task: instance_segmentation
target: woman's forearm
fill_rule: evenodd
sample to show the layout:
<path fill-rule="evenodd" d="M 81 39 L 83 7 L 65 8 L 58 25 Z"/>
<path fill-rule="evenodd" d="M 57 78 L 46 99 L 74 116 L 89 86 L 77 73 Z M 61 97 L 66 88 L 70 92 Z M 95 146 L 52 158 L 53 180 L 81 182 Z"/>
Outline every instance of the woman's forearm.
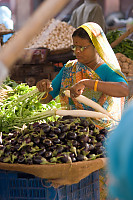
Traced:
<path fill-rule="evenodd" d="M 98 81 L 97 87 L 97 91 L 104 92 L 102 93 L 106 94 L 110 96 L 117 97 L 123 97 L 128 96 L 129 92 L 129 89 L 127 84 L 122 82 L 110 82 Z M 83 81 L 82 79 L 82 83 L 86 86 L 84 87 L 87 87 L 94 90 L 95 80 L 88 79 L 84 79 Z"/>

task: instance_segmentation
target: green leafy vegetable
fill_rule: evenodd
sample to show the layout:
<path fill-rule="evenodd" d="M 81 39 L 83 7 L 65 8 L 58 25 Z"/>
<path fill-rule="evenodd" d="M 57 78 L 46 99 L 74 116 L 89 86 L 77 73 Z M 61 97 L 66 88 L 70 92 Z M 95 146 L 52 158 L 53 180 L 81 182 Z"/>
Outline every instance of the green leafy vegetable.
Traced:
<path fill-rule="evenodd" d="M 120 53 L 124 54 L 124 55 L 132 60 L 133 60 L 133 41 L 127 38 L 125 39 L 115 47 L 113 49 L 115 54 L 116 53 Z M 116 30 L 114 31 L 109 31 L 106 35 L 107 38 L 110 44 L 113 42 L 122 35 L 122 31 Z"/>
<path fill-rule="evenodd" d="M 3 132 L 8 132 L 14 128 L 15 127 L 20 127 L 20 128 L 25 124 L 26 124 L 33 119 L 33 122 L 37 120 L 42 120 L 46 117 L 49 117 L 54 115 L 55 111 L 51 111 L 52 109 L 61 107 L 60 106 L 60 104 L 59 99 L 51 101 L 49 104 L 41 104 L 39 101 L 45 93 L 40 93 L 36 87 L 35 86 L 31 87 L 30 87 L 25 83 L 20 83 L 22 84 L 17 84 L 16 88 L 14 84 L 14 88 L 13 90 L 8 92 L 8 97 L 1 102 L 0 117 L 0 131 Z M 43 113 L 44 117 L 37 118 L 38 115 L 39 117 L 42 111 L 48 111 L 50 112 Z"/>

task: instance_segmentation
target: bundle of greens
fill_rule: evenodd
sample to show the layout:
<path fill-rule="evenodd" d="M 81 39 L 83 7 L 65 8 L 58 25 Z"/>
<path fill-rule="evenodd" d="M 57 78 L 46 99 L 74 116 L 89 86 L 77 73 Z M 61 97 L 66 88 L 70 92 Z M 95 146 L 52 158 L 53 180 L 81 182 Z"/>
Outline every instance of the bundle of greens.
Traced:
<path fill-rule="evenodd" d="M 115 47 L 113 49 L 115 53 L 120 53 L 124 54 L 124 55 L 132 60 L 133 60 L 133 52 L 132 54 L 133 50 L 133 41 L 127 38 L 125 39 Z M 113 30 L 115 31 L 109 31 L 106 35 L 107 38 L 110 44 L 113 42 L 122 35 L 123 32 L 118 30 Z"/>
<path fill-rule="evenodd" d="M 98 111 L 78 110 L 60 110 L 61 105 L 58 99 L 54 100 L 47 104 L 43 105 L 41 104 L 39 100 L 43 97 L 45 93 L 40 93 L 36 87 L 34 86 L 30 87 L 23 83 L 18 85 L 14 89 L 10 91 L 8 98 L 6 98 L 1 102 L 0 119 L 0 131 L 3 132 L 9 133 L 11 131 L 15 128 L 20 129 L 22 129 L 23 125 L 27 125 L 29 123 L 44 121 L 47 122 L 47 120 L 52 119 L 50 120 L 55 120 L 60 116 L 64 116 L 83 117 L 99 119 L 104 118 L 112 118 L 111 116 L 100 107 L 92 102 L 90 104 L 90 100 L 82 96 L 80 97 L 80 101 L 86 104 L 86 105 L 91 104 L 93 108 Z"/>
<path fill-rule="evenodd" d="M 12 88 L 13 89 L 19 84 L 17 83 L 13 80 L 10 79 L 10 77 L 7 77 L 5 81 L 3 83 L 2 87 L 6 86 L 7 87 L 8 86 Z"/>
<path fill-rule="evenodd" d="M 8 97 L 7 97 L 0 102 L 1 103 L 0 116 L 0 131 L 3 132 L 8 132 L 14 128 L 15 127 L 20 127 L 20 129 L 23 125 L 24 124 L 29 123 L 26 121 L 27 117 L 31 120 L 33 116 L 33 122 L 34 120 L 34 116 L 41 113 L 43 111 L 48 111 L 50 112 L 46 112 L 46 117 L 48 117 L 52 116 L 50 111 L 52 109 L 60 107 L 60 103 L 58 99 L 56 100 L 54 100 L 47 104 L 41 104 L 39 100 L 43 97 L 45 93 L 40 93 L 36 87 L 36 86 L 29 87 L 26 83 L 16 84 L 16 86 L 14 82 L 12 89 L 13 90 L 8 91 Z M 7 86 L 3 84 L 3 88 Z M 44 117 L 45 120 L 45 113 L 43 113 Z"/>

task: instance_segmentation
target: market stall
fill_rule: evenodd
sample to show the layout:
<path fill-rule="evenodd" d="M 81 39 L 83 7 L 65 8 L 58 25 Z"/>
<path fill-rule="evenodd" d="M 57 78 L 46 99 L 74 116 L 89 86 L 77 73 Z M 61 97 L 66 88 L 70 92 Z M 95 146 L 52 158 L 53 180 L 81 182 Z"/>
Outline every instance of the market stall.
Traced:
<path fill-rule="evenodd" d="M 11 200 L 24 199 L 31 200 L 50 199 L 61 200 L 65 199 L 74 200 L 91 199 L 100 200 L 99 179 L 99 170 L 106 167 L 106 153 L 103 145 L 105 141 L 108 131 L 104 128 L 96 126 L 92 123 L 92 118 L 109 118 L 106 114 L 101 112 L 94 115 L 90 112 L 85 112 L 78 117 L 76 112 L 74 117 L 70 117 L 65 110 L 65 114 L 64 118 L 58 111 L 59 105 L 55 100 L 51 103 L 43 106 L 39 101 L 44 95 L 39 93 L 35 87 L 28 87 L 35 85 L 37 81 L 43 78 L 53 79 L 66 61 L 75 58 L 69 46 L 72 44 L 71 35 L 74 29 L 66 23 L 52 19 L 44 28 L 41 33 L 25 48 L 22 56 L 18 60 L 10 72 L 10 77 L 16 81 L 18 85 L 12 85 L 11 80 L 8 81 L 11 88 L 7 88 L 8 82 L 6 82 L 1 102 L 1 115 L 0 119 L 1 123 L 0 165 L 0 190 L 4 192 L 0 194 L 2 199 Z M 80 119 L 85 115 L 90 118 L 88 121 Z M 44 38 L 43 45 L 41 39 Z M 68 33 L 64 36 L 64 32 Z M 129 64 L 133 63 L 130 60 Z"/>
<path fill-rule="evenodd" d="M 50 120 L 41 123 L 35 122 L 41 118 L 47 120 L 46 115 L 50 117 L 51 115 L 51 110 L 36 102 L 36 99 L 33 95 L 32 104 L 31 102 L 30 89 L 29 89 L 23 85 L 18 84 L 17 86 L 13 85 L 14 91 L 9 88 L 10 94 L 3 91 L 3 97 L 1 101 L 2 104 L 4 97 L 6 102 L 2 105 L 1 120 L 2 120 L 1 129 L 2 134 L 1 139 L 2 143 L 0 147 L 0 167 L 1 171 L 0 179 L 1 187 L 6 185 L 7 190 L 4 189 L 1 198 L 7 197 L 10 192 L 10 199 L 25 198 L 31 198 L 35 199 L 34 193 L 37 193 L 36 199 L 41 199 L 39 191 L 42 190 L 47 190 L 47 186 L 49 183 L 49 195 L 53 195 L 53 191 L 59 195 L 56 199 L 62 199 L 61 195 L 67 195 L 63 198 L 70 196 L 69 199 L 76 199 L 75 195 L 80 199 L 81 194 L 85 199 L 92 198 L 99 199 L 99 169 L 103 168 L 106 164 L 106 160 L 103 155 L 104 151 L 102 146 L 105 137 L 108 131 L 104 129 L 100 130 L 98 129 L 92 124 L 85 120 L 75 117 L 65 116 L 53 121 Z M 47 199 L 49 198 L 47 193 L 41 194 Z M 32 124 L 27 124 L 29 120 L 36 121 Z M 35 186 L 31 185 L 27 189 L 27 185 L 34 182 Z M 72 191 L 68 192 L 68 188 L 76 188 L 76 190 L 72 189 Z M 15 111 L 16 115 L 15 116 L 12 107 L 16 107 Z M 23 123 L 28 125 L 21 128 Z M 27 196 L 29 192 L 32 192 L 31 196 Z M 5 114 L 4 106 L 7 106 Z M 24 94 L 20 97 L 20 92 Z M 4 93 L 9 95 L 9 99 Z M 18 127 L 15 131 L 14 126 Z M 10 101 L 10 103 L 7 107 L 8 101 Z M 11 115 L 7 117 L 7 113 Z M 65 194 L 61 192 L 65 190 Z M 23 194 L 25 190 L 27 193 Z M 36 185 L 40 182 L 39 186 Z M 26 99 L 28 103 L 25 103 Z M 17 109 L 19 113 L 16 113 Z M 35 109 L 40 107 L 40 109 Z M 10 96 L 12 100 L 11 102 Z M 26 185 L 22 184 L 26 183 Z"/>
<path fill-rule="evenodd" d="M 39 103 L 38 99 L 36 99 L 36 92 L 42 97 L 35 88 L 29 88 L 28 85 L 22 84 L 16 84 L 10 80 L 9 81 L 10 88 L 7 87 L 7 81 L 1 92 L 2 95 L 1 100 L 1 113 L 0 117 L 1 121 L 0 154 L 0 192 L 0 198 L 4 200 L 26 199 L 56 199 L 60 200 L 66 198 L 75 200 L 84 198 L 85 199 L 100 199 L 99 188 L 99 169 L 104 167 L 106 162 L 103 156 L 102 144 L 106 131 L 102 132 L 94 126 L 90 128 L 88 124 L 85 130 L 82 130 L 85 128 L 83 124 L 79 126 L 80 121 L 75 124 L 75 117 L 68 121 L 67 118 L 68 127 L 74 123 L 76 130 L 83 128 L 79 131 L 79 135 L 75 136 L 75 140 L 70 134 L 64 135 L 71 130 L 59 132 L 65 136 L 70 138 L 63 139 L 57 140 L 57 129 L 51 123 L 57 123 L 52 120 L 49 121 L 49 126 L 44 120 L 41 124 L 40 120 L 51 116 L 51 112 L 56 116 L 55 110 L 52 110 L 52 106 L 48 105 L 46 107 Z M 16 45 L 22 35 L 20 33 L 19 37 L 16 37 L 16 41 L 10 42 L 9 49 L 7 44 L 0 55 L 2 62 L 8 67 L 16 61 L 24 45 L 22 41 L 20 46 Z M 35 123 L 36 125 L 43 126 L 44 124 L 48 126 L 49 130 L 45 128 L 45 133 L 42 128 L 38 133 L 37 129 L 34 136 L 35 142 L 31 141 L 33 138 L 31 132 L 28 137 L 27 127 L 21 125 L 23 124 L 27 126 L 33 127 L 29 120 L 36 122 L 37 120 L 33 118 L 40 117 L 39 123 Z M 50 156 L 44 151 L 46 158 L 42 160 L 42 155 L 41 158 L 42 164 L 35 155 L 37 153 L 44 149 L 41 144 L 37 144 L 36 136 L 37 134 L 44 143 L 48 149 L 50 148 L 54 156 Z M 82 153 L 82 157 L 78 156 L 80 151 L 86 151 L 83 146 L 84 131 L 87 131 L 86 139 L 90 142 L 91 150 L 95 150 L 96 146 L 99 150 L 99 152 L 91 153 L 88 157 Z M 34 154 L 34 158 L 31 156 L 31 163 L 23 163 L 20 157 L 19 161 L 17 152 L 21 151 L 22 156 L 22 149 L 26 147 L 30 147 L 31 144 L 32 152 L 25 152 L 28 155 Z M 34 53 L 29 56 L 37 57 L 41 55 L 41 58 L 45 60 L 49 48 L 35 49 Z M 68 160 L 62 155 L 58 155 L 57 162 L 55 159 L 57 148 L 62 144 L 65 152 L 69 152 L 65 156 L 69 158 Z M 76 143 L 76 138 L 80 139 L 79 150 L 75 148 L 72 148 L 71 143 L 74 139 Z M 75 154 L 78 158 L 74 164 L 74 157 L 70 158 L 69 153 Z M 26 39 L 30 38 L 30 34 L 26 37 L 26 29 L 23 29 Z M 14 51 L 11 51 L 11 43 L 15 45 Z M 8 59 L 4 59 L 7 52 L 10 53 Z M 89 139 L 89 128 L 93 134 Z M 93 138 L 97 137 L 98 144 Z M 20 138 L 19 142 L 14 140 Z M 50 55 L 55 55 L 53 51 Z M 68 140 L 71 144 L 66 144 Z M 21 139 L 22 136 L 24 136 L 23 141 Z M 16 149 L 18 145 L 22 146 Z M 41 50 L 41 54 L 37 52 Z M 80 118 L 76 118 L 76 120 L 80 120 Z M 54 134 L 50 136 L 50 132 Z M 72 131 L 74 126 L 71 126 Z M 26 138 L 29 140 L 26 143 Z M 13 89 L 11 86 L 13 83 Z M 54 102 L 54 108 L 55 106 L 55 100 Z M 41 117 L 40 114 L 44 114 Z M 44 117 L 45 113 L 47 117 Z M 50 143 L 50 137 L 52 141 Z"/>
<path fill-rule="evenodd" d="M 133 40 L 128 38 L 129 35 L 133 33 L 133 26 L 131 26 L 127 31 L 123 33 L 122 31 L 117 30 L 111 31 L 107 33 L 107 38 L 111 45 L 115 53 L 122 71 L 123 73 L 127 78 L 129 86 L 129 100 L 132 97 L 133 93 L 133 86 L 132 88 L 133 82 L 133 53 L 132 55 L 133 47 Z"/>
<path fill-rule="evenodd" d="M 25 49 L 23 54 L 21 57 L 14 66 L 11 71 L 10 74 L 11 79 L 12 79 L 18 82 L 25 82 L 32 86 L 36 84 L 36 82 L 44 78 L 47 78 L 51 80 L 55 77 L 66 62 L 71 59 L 74 59 L 75 57 L 70 47 L 72 44 L 72 38 L 71 36 L 74 30 L 74 28 L 66 23 L 59 20 L 53 19 L 51 19 L 42 29 L 40 33 L 34 38 L 33 38 Z"/>
<path fill-rule="evenodd" d="M 18 82 L 26 82 L 31 86 L 35 85 L 37 81 L 41 80 L 43 78 L 47 78 L 53 80 L 65 63 L 69 60 L 75 59 L 73 52 L 70 47 L 72 44 L 72 35 L 74 28 L 65 22 L 60 21 L 53 18 L 45 25 L 41 31 L 28 45 L 24 52 L 23 56 L 19 59 L 10 73 L 10 78 Z M 117 30 L 107 32 L 107 38 L 115 52 L 123 73 L 130 81 L 132 78 L 132 65 L 133 60 L 132 55 L 132 40 L 127 38 L 132 32 L 132 27 L 124 33 Z"/>

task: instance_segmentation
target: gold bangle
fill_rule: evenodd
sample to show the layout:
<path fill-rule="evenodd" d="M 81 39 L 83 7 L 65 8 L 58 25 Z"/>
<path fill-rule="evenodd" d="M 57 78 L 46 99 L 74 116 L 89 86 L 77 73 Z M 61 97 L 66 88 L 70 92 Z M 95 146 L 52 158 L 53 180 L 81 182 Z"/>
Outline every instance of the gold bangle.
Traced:
<path fill-rule="evenodd" d="M 48 96 L 48 91 L 45 96 L 42 98 L 40 99 L 42 100 L 46 99 Z"/>
<path fill-rule="evenodd" d="M 94 90 L 96 93 L 97 90 L 98 80 L 96 80 L 94 86 Z"/>

